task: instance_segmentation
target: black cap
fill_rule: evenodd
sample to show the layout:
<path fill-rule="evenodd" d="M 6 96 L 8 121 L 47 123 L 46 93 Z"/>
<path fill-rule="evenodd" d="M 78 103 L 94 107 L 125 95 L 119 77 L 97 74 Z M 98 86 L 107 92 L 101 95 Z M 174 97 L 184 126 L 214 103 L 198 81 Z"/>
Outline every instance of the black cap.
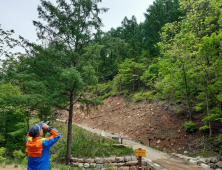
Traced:
<path fill-rule="evenodd" d="M 38 136 L 38 135 L 40 132 L 43 126 L 43 121 L 42 121 L 37 124 L 32 126 L 29 130 L 29 134 L 31 137 L 35 137 Z"/>

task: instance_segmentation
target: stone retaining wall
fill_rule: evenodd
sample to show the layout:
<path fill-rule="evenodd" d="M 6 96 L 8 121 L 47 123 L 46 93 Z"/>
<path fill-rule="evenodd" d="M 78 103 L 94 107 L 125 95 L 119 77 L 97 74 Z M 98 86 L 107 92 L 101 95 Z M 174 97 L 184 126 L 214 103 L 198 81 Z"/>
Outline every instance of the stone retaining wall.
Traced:
<path fill-rule="evenodd" d="M 85 159 L 79 158 L 71 158 L 70 161 L 70 166 L 73 167 L 77 167 L 86 169 L 93 168 L 100 169 L 104 170 L 108 168 L 112 168 L 118 170 L 137 170 L 138 168 L 138 162 L 137 157 L 133 156 L 126 156 L 124 157 L 117 157 L 99 158 L 89 158 Z M 146 158 L 143 157 L 142 160 L 142 170 L 161 170 L 161 169 L 160 165 L 154 163 L 150 160 Z"/>
<path fill-rule="evenodd" d="M 205 169 L 211 169 L 222 170 L 222 156 L 213 157 L 203 158 L 199 157 L 201 156 L 195 157 L 197 158 L 188 157 L 184 155 L 173 153 L 172 154 L 172 155 L 180 159 L 184 159 L 183 160 L 190 163 L 191 164 L 196 164 L 200 166 Z"/>

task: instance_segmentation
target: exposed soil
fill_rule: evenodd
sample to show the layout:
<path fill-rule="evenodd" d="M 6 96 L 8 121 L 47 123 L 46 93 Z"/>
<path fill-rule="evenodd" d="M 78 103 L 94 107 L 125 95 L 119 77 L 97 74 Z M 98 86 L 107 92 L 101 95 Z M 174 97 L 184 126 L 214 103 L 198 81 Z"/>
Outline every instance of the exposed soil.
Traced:
<path fill-rule="evenodd" d="M 197 132 L 193 135 L 188 134 L 184 129 L 183 124 L 186 120 L 186 117 L 181 117 L 183 116 L 177 114 L 173 108 L 161 106 L 160 104 L 156 103 L 151 103 L 147 102 L 139 103 L 128 102 L 120 96 L 110 97 L 104 100 L 104 105 L 100 106 L 96 109 L 93 107 L 88 115 L 86 111 L 82 111 L 82 106 L 79 104 L 75 104 L 74 107 L 73 123 L 83 124 L 87 124 L 89 126 L 103 130 L 118 134 L 122 131 L 124 138 L 129 139 L 148 145 L 149 138 L 151 139 L 150 144 L 155 147 L 157 147 L 165 151 L 175 152 L 184 154 L 184 151 L 190 152 L 197 151 L 202 141 L 200 139 L 203 135 L 199 132 Z M 68 110 L 58 110 L 56 114 L 60 114 L 59 119 L 68 120 Z M 200 127 L 200 121 L 197 121 L 197 127 Z M 198 116 L 194 119 L 198 120 Z"/>

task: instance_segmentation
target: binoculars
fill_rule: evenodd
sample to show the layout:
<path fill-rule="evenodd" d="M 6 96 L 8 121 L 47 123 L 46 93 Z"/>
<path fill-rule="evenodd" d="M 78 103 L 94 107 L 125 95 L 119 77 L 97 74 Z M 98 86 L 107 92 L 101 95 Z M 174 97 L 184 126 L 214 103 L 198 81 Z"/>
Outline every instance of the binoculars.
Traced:
<path fill-rule="evenodd" d="M 50 121 L 46 121 L 45 124 L 49 125 L 50 123 Z"/>

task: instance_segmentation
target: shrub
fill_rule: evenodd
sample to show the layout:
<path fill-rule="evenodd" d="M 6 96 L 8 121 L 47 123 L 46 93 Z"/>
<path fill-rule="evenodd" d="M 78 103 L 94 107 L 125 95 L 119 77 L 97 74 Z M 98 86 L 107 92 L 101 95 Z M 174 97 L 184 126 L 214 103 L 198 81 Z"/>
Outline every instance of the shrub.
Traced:
<path fill-rule="evenodd" d="M 5 155 L 6 149 L 7 148 L 1 147 L 0 150 L 0 156 L 1 156 Z"/>
<path fill-rule="evenodd" d="M 219 135 L 211 139 L 214 146 L 215 146 L 215 150 L 221 154 L 222 152 L 222 134 L 219 134 Z"/>
<path fill-rule="evenodd" d="M 156 92 L 156 90 L 151 90 L 153 91 L 148 91 L 143 94 L 146 100 L 151 101 L 153 101 L 155 99 L 154 95 Z"/>
<path fill-rule="evenodd" d="M 16 150 L 13 152 L 13 157 L 14 155 L 15 159 L 20 160 L 24 158 L 25 156 L 24 152 L 23 154 L 21 150 L 16 151 L 18 150 Z"/>
<path fill-rule="evenodd" d="M 137 93 L 132 97 L 136 100 L 134 101 L 138 102 L 144 100 L 143 93 L 141 92 Z"/>
<path fill-rule="evenodd" d="M 191 121 L 187 122 L 185 122 L 184 125 L 185 131 L 189 133 L 191 133 L 195 131 L 196 129 L 196 123 L 194 123 Z"/>
<path fill-rule="evenodd" d="M 0 157 L 0 163 L 4 162 L 5 158 L 4 159 L 1 155 Z"/>

